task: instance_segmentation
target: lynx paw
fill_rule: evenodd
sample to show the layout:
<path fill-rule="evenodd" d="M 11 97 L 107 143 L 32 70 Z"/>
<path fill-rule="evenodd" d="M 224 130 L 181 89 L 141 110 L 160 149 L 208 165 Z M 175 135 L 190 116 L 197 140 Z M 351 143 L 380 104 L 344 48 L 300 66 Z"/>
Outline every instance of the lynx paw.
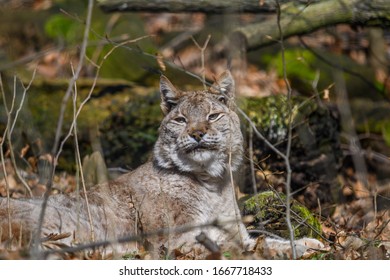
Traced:
<path fill-rule="evenodd" d="M 256 251 L 262 258 L 271 259 L 292 259 L 293 257 L 290 241 L 281 239 L 275 239 L 267 237 L 268 238 L 259 239 L 256 246 Z M 296 253 L 296 257 L 299 258 L 303 256 L 307 253 L 312 250 L 316 250 L 324 248 L 324 244 L 317 239 L 309 238 L 303 238 L 294 241 L 295 249 Z"/>

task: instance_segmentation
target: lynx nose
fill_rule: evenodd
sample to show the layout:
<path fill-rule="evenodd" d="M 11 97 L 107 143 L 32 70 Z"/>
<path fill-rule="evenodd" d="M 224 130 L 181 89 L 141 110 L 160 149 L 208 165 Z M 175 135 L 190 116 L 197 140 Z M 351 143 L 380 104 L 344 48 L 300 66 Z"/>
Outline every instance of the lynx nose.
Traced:
<path fill-rule="evenodd" d="M 190 135 L 192 138 L 198 142 L 200 142 L 205 134 L 203 131 L 197 130 L 195 131 L 193 131 Z"/>

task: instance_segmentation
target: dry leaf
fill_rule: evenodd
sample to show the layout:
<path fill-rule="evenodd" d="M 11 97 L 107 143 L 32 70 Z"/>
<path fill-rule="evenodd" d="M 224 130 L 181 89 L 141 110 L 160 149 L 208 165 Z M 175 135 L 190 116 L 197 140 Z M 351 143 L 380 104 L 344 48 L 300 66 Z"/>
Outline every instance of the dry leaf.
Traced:
<path fill-rule="evenodd" d="M 165 58 L 161 55 L 163 54 L 157 53 L 156 56 L 157 62 L 159 66 L 162 71 L 166 71 L 166 66 L 163 60 Z"/>
<path fill-rule="evenodd" d="M 22 149 L 20 153 L 20 157 L 23 158 L 24 158 L 27 152 L 29 151 L 30 147 L 27 143 Z"/>

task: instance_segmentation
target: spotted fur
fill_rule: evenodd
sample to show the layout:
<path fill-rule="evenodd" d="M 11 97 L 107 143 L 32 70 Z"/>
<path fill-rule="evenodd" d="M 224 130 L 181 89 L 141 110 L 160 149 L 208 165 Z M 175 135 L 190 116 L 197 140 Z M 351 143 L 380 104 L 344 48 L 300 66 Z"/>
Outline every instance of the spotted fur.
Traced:
<path fill-rule="evenodd" d="M 122 176 L 110 183 L 95 186 L 87 192 L 93 222 L 89 222 L 85 195 L 76 193 L 69 194 L 53 195 L 49 199 L 42 230 L 43 238 L 53 234 L 68 234 L 69 236 L 61 241 L 69 245 L 104 240 L 113 240 L 125 236 L 156 232 L 166 229 L 168 234 L 148 235 L 146 244 L 152 244 L 155 251 L 162 245 L 170 249 L 176 248 L 189 249 L 197 245 L 196 236 L 203 232 L 213 241 L 220 245 L 238 244 L 243 248 L 253 243 L 240 219 L 238 207 L 234 196 L 230 173 L 236 170 L 242 161 L 243 141 L 238 117 L 234 111 L 234 82 L 229 72 L 224 72 L 209 90 L 184 92 L 177 89 L 163 75 L 160 82 L 161 106 L 164 116 L 159 131 L 159 137 L 155 145 L 153 159 L 131 172 Z M 38 199 L 10 200 L 11 232 L 13 237 L 28 242 L 36 229 L 42 201 Z M 7 205 L 6 199 L 0 199 L 0 220 L 2 241 L 10 238 Z M 121 254 L 138 249 L 142 242 L 118 244 L 106 247 Z M 220 226 L 196 227 L 217 221 Z M 175 231 L 178 227 L 182 229 L 196 226 L 192 231 Z"/>

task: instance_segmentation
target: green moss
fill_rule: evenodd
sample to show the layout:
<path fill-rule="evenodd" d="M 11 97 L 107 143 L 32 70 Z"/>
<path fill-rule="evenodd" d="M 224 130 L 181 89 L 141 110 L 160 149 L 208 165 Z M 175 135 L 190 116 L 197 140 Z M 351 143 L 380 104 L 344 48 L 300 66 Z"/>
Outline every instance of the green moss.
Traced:
<path fill-rule="evenodd" d="M 271 191 L 266 191 L 253 196 L 245 200 L 242 204 L 242 211 L 244 215 L 251 215 L 254 217 L 254 221 L 249 225 L 249 229 L 255 229 L 269 232 L 284 238 L 289 238 L 289 233 L 285 219 L 285 213 L 286 209 L 285 204 L 285 194 L 277 194 Z M 291 220 L 294 231 L 295 238 L 310 237 L 319 237 L 321 232 L 321 226 L 317 218 L 304 206 L 293 200 L 291 207 Z"/>
<path fill-rule="evenodd" d="M 242 106 L 248 115 L 263 135 L 272 143 L 277 143 L 285 141 L 288 133 L 289 115 L 289 107 L 286 95 L 276 95 L 262 98 L 249 98 L 241 101 Z M 313 135 L 306 135 L 309 131 L 314 132 L 329 131 L 328 135 L 320 134 L 317 140 L 324 143 L 327 141 L 333 141 L 336 136 L 338 126 L 334 121 L 327 107 L 315 101 L 315 99 L 302 97 L 293 97 L 291 101 L 291 116 L 292 127 L 299 139 L 297 144 L 304 147 L 310 145 L 309 140 L 313 138 Z M 306 147 L 309 149 L 312 147 Z"/>
<path fill-rule="evenodd" d="M 135 260 L 140 259 L 140 257 L 139 252 L 134 251 L 129 253 L 128 253 L 122 256 L 122 259 L 125 260 Z"/>
<path fill-rule="evenodd" d="M 264 98 L 250 98 L 242 101 L 242 106 L 245 110 L 251 119 L 259 128 L 264 134 L 270 142 L 277 142 L 285 138 L 287 134 L 288 112 L 287 101 L 286 97 L 282 95 L 272 96 Z"/>
<path fill-rule="evenodd" d="M 297 77 L 307 82 L 312 82 L 315 78 L 316 73 L 312 66 L 316 59 L 314 55 L 310 52 L 306 50 L 298 49 L 290 49 L 285 51 L 284 56 L 285 56 L 285 60 L 287 75 L 289 78 L 293 78 Z M 283 78 L 283 72 L 285 67 L 283 65 L 282 54 L 278 53 L 276 57 L 270 57 L 269 65 L 277 70 L 279 76 Z"/>
<path fill-rule="evenodd" d="M 157 138 L 158 132 L 158 128 L 162 118 L 160 106 L 160 94 L 156 91 L 147 95 L 134 95 L 103 122 L 101 126 L 101 138 L 106 161 L 108 166 L 131 168 L 135 168 L 146 161 L 153 146 Z"/>
<path fill-rule="evenodd" d="M 83 28 L 79 23 L 72 19 L 68 16 L 64 14 L 55 14 L 48 19 L 45 24 L 45 33 L 50 37 L 55 39 L 60 38 L 65 39 L 67 42 L 72 43 L 76 42 L 81 39 Z"/>
<path fill-rule="evenodd" d="M 52 148 L 62 101 L 69 81 L 65 79 L 45 80 L 37 78 L 32 85 L 26 96 L 25 102 L 19 116 L 13 132 L 13 146 L 17 154 L 27 144 L 30 148 L 24 158 L 35 157 L 50 152 Z M 99 79 L 91 98 L 84 106 L 78 118 L 77 124 L 78 132 L 78 140 L 82 157 L 92 152 L 91 143 L 92 131 L 104 124 L 106 119 L 120 111 L 130 100 L 138 100 L 135 104 L 141 104 L 143 100 L 147 100 L 146 96 L 147 92 L 144 88 L 135 86 L 127 81 L 115 79 L 116 80 Z M 71 136 L 63 148 L 58 167 L 59 170 L 74 171 L 75 167 L 74 152 L 74 138 Z M 77 108 L 89 93 L 93 83 L 93 79 L 79 79 L 77 82 L 78 92 Z M 71 125 L 73 118 L 72 98 L 69 99 L 63 121 L 62 137 L 67 134 Z M 150 113 L 146 108 L 150 104 L 146 101 L 141 107 L 143 112 L 138 111 L 138 115 L 130 115 L 140 120 L 142 115 L 147 115 L 147 119 L 154 119 L 148 123 L 158 124 L 160 120 L 160 115 Z M 139 130 L 145 135 L 139 140 L 149 139 L 154 142 L 156 131 L 156 125 L 147 127 Z M 3 106 L 0 106 L 0 129 L 5 126 L 6 118 Z M 21 92 L 18 88 L 16 104 L 20 102 Z M 113 133 L 124 134 L 119 128 Z M 22 167 L 27 163 L 21 161 Z M 151 94 L 155 95 L 154 89 Z"/>
<path fill-rule="evenodd" d="M 336 190 L 339 183 L 335 180 L 343 155 L 340 145 L 340 125 L 338 115 L 330 104 L 318 101 L 316 98 L 298 97 L 291 98 L 291 113 L 292 131 L 290 157 L 290 161 L 292 172 L 292 188 L 301 194 L 306 190 L 306 186 L 314 182 L 319 184 L 315 197 L 308 202 L 307 206 L 312 209 L 318 206 L 317 197 L 324 204 L 332 203 L 334 198 L 332 190 Z M 282 153 L 286 153 L 288 140 L 289 108 L 286 96 L 282 95 L 278 95 L 261 98 L 250 98 L 242 101 L 242 107 L 254 123 L 261 134 Z M 253 137 L 253 160 L 261 169 L 273 172 L 276 180 L 267 182 L 259 177 L 257 181 L 257 189 L 262 190 L 268 190 L 267 183 L 272 184 L 285 179 L 285 160 L 276 153 L 263 141 L 257 137 Z M 247 128 L 246 136 L 250 138 L 250 132 Z M 243 126 L 248 122 L 243 121 Z M 243 191 L 249 192 L 249 188 Z M 252 183 L 247 182 L 248 186 Z"/>
<path fill-rule="evenodd" d="M 390 121 L 387 121 L 389 122 L 383 124 L 382 130 L 382 134 L 385 141 L 388 146 L 390 147 Z"/>

